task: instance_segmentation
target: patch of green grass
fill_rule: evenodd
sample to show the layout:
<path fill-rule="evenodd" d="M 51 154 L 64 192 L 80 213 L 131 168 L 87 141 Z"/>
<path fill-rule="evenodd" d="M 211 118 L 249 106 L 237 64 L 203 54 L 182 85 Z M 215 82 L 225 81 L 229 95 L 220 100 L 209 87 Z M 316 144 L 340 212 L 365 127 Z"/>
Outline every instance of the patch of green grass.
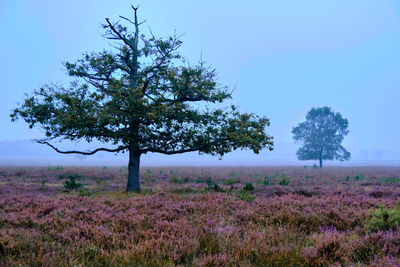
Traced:
<path fill-rule="evenodd" d="M 250 191 L 248 191 L 243 189 L 241 190 L 240 190 L 236 192 L 236 195 L 239 199 L 249 202 L 255 201 L 254 200 L 256 197 L 251 194 Z"/>
<path fill-rule="evenodd" d="M 225 180 L 222 182 L 224 185 L 233 185 L 239 182 L 237 179 L 233 178 L 229 178 Z"/>
<path fill-rule="evenodd" d="M 78 195 L 82 197 L 94 197 L 94 193 L 86 189 L 82 188 L 79 191 Z"/>

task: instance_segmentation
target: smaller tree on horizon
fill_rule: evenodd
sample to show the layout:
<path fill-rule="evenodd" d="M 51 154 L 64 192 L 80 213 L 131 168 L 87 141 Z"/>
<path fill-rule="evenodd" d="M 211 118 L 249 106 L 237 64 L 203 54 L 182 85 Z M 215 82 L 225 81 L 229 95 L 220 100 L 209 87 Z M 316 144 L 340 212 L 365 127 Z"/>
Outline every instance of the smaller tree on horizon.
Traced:
<path fill-rule="evenodd" d="M 319 160 L 319 167 L 322 168 L 323 160 L 338 160 L 342 161 L 349 160 L 351 155 L 341 144 L 345 136 L 349 133 L 348 126 L 348 120 L 342 117 L 342 115 L 338 112 L 336 113 L 330 109 L 332 108 L 324 106 L 326 107 L 313 108 L 306 114 L 306 121 L 302 122 L 298 126 L 293 128 L 292 132 L 294 141 L 303 144 L 297 151 L 296 154 L 299 160 Z"/>

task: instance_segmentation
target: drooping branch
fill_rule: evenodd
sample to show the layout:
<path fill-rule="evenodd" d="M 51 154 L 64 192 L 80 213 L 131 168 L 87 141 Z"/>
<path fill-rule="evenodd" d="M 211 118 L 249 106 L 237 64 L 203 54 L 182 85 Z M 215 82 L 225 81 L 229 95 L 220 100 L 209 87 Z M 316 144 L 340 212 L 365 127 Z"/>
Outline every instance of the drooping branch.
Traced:
<path fill-rule="evenodd" d="M 34 140 L 38 143 L 41 144 L 45 144 L 47 145 L 57 152 L 63 154 L 77 154 L 88 155 L 92 155 L 96 153 L 101 151 L 110 152 L 117 152 L 128 149 L 128 146 L 120 146 L 114 149 L 103 148 L 99 148 L 92 151 L 85 152 L 73 150 L 69 151 L 62 151 L 57 148 L 53 145 L 46 141 L 42 140 Z"/>
<path fill-rule="evenodd" d="M 152 152 L 155 153 L 159 153 L 168 155 L 179 154 L 198 151 L 203 148 L 207 146 L 205 143 L 204 145 L 198 146 L 191 148 L 176 150 L 166 150 L 154 148 L 149 148 L 142 150 L 142 153 Z"/>

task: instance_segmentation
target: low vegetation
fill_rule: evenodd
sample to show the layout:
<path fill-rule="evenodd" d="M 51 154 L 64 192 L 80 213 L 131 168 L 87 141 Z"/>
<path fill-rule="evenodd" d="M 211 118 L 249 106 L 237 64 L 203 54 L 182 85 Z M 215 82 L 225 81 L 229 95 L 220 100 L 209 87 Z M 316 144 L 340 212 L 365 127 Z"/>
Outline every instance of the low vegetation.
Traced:
<path fill-rule="evenodd" d="M 400 176 L 400 168 L 340 168 L 326 167 L 322 169 L 300 167 L 238 168 L 150 168 L 142 170 L 142 193 L 125 193 L 125 168 L 108 167 L 104 168 L 0 168 L 0 266 L 232 266 L 365 266 L 398 266 L 400 262 L 400 219 L 400 187 L 395 178 Z M 65 188 L 66 182 L 82 185 L 74 190 Z M 282 179 L 290 182 L 282 185 Z"/>

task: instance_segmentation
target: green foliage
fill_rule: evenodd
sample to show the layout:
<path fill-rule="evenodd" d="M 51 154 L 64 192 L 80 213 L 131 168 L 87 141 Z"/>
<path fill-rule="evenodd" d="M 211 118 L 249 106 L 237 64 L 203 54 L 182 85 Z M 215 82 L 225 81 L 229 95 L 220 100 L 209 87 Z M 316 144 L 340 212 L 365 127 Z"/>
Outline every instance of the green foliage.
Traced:
<path fill-rule="evenodd" d="M 371 231 L 375 232 L 379 230 L 385 231 L 390 229 L 395 230 L 399 225 L 400 227 L 400 199 L 392 210 L 387 209 L 384 205 L 380 205 L 377 209 L 370 209 L 370 213 L 371 217 L 366 223 L 366 228 Z"/>
<path fill-rule="evenodd" d="M 270 177 L 266 176 L 265 175 L 264 179 L 260 179 L 258 180 L 258 184 L 262 184 L 265 188 L 265 186 L 269 186 L 270 184 Z"/>
<path fill-rule="evenodd" d="M 213 191 L 220 192 L 224 192 L 223 188 L 222 188 L 216 183 L 212 182 L 212 180 L 210 176 L 206 182 L 207 186 L 206 189 L 205 187 L 206 191 Z"/>
<path fill-rule="evenodd" d="M 399 182 L 399 178 L 397 177 L 389 177 L 391 178 L 386 178 L 385 183 L 388 184 L 398 184 Z"/>
<path fill-rule="evenodd" d="M 233 185 L 239 182 L 237 179 L 231 178 L 229 178 L 223 181 L 224 186 L 225 185 Z"/>
<path fill-rule="evenodd" d="M 265 179 L 264 180 L 263 185 L 265 186 L 269 186 L 270 184 L 270 177 L 268 176 L 263 178 Z"/>
<path fill-rule="evenodd" d="M 318 166 L 315 164 L 313 164 L 312 169 L 318 169 Z"/>
<path fill-rule="evenodd" d="M 81 175 L 78 174 L 68 175 L 69 181 L 68 180 L 64 182 L 64 188 L 68 189 L 69 190 L 74 190 L 79 188 L 82 187 L 82 184 L 76 182 L 76 179 L 81 178 Z"/>
<path fill-rule="evenodd" d="M 206 182 L 207 186 L 210 187 L 213 185 L 212 179 L 213 178 L 209 177 Z"/>
<path fill-rule="evenodd" d="M 364 174 L 362 174 L 354 176 L 354 180 L 357 181 L 365 179 L 365 178 Z"/>
<path fill-rule="evenodd" d="M 56 214 L 57 218 L 63 218 L 64 216 L 64 214 L 62 210 L 57 210 Z"/>
<path fill-rule="evenodd" d="M 298 149 L 296 153 L 299 160 L 319 160 L 322 168 L 322 160 L 332 160 L 336 159 L 341 161 L 350 159 L 350 153 L 341 144 L 344 138 L 349 133 L 347 119 L 344 119 L 340 113 L 335 113 L 328 107 L 322 107 L 320 108 L 313 108 L 306 114 L 306 121 L 301 123 L 292 129 L 293 139 L 297 142 L 301 142 L 302 146 Z"/>
<path fill-rule="evenodd" d="M 205 183 L 205 181 L 202 177 L 198 176 L 195 182 L 195 183 L 200 184 L 201 183 Z"/>
<path fill-rule="evenodd" d="M 250 191 L 242 189 L 243 190 L 240 190 L 236 192 L 236 196 L 240 199 L 248 202 L 252 202 L 256 197 L 251 194 Z"/>
<path fill-rule="evenodd" d="M 82 188 L 79 190 L 79 191 L 78 195 L 84 197 L 92 197 L 95 195 L 90 191 L 86 189 Z"/>
<path fill-rule="evenodd" d="M 194 181 L 192 179 L 188 177 L 182 178 L 181 179 L 177 177 L 179 176 L 175 175 L 170 179 L 171 184 L 172 183 L 181 184 L 190 183 Z"/>
<path fill-rule="evenodd" d="M 281 176 L 281 180 L 279 182 L 280 185 L 285 186 L 289 185 L 290 181 L 287 175 L 283 174 Z"/>
<path fill-rule="evenodd" d="M 248 184 L 247 182 L 243 188 L 243 190 L 251 192 L 252 191 L 254 191 L 254 187 L 251 182 L 248 182 Z"/>
<path fill-rule="evenodd" d="M 217 192 L 223 192 L 225 191 L 221 186 L 216 183 L 214 184 L 210 187 L 209 187 L 206 189 L 211 190 Z"/>
<path fill-rule="evenodd" d="M 148 153 L 176 154 L 197 151 L 203 154 L 222 156 L 237 149 L 251 149 L 255 154 L 266 148 L 272 151 L 273 145 L 272 138 L 264 130 L 270 123 L 268 118 L 258 116 L 252 113 L 240 113 L 233 104 L 228 108 L 219 106 L 212 108 L 210 104 L 219 104 L 230 99 L 233 93 L 217 82 L 217 72 L 202 61 L 196 64 L 187 64 L 187 60 L 178 52 L 182 44 L 177 35 L 164 39 L 153 36 L 149 38 L 139 33 L 140 25 L 137 18 L 137 9 L 134 9 L 134 25 L 132 30 L 120 22 L 112 23 L 108 18 L 104 25 L 105 37 L 113 42 L 113 50 L 96 53 L 86 53 L 75 62 L 66 62 L 64 66 L 69 76 L 75 80 L 68 85 L 50 84 L 42 86 L 30 95 L 10 114 L 12 121 L 22 118 L 30 128 L 37 127 L 43 130 L 45 137 L 37 142 L 49 146 L 58 152 L 91 155 L 101 151 L 116 153 L 122 153 L 127 151 L 139 161 L 141 155 Z M 53 145 L 58 139 L 76 142 L 83 140 L 90 142 L 98 141 L 114 145 L 114 148 L 99 148 L 92 151 L 62 151 Z M 133 183 L 135 188 L 126 188 L 129 190 L 141 191 L 138 183 Z M 137 169 L 129 168 L 130 172 L 135 172 L 134 177 L 138 177 Z"/>

